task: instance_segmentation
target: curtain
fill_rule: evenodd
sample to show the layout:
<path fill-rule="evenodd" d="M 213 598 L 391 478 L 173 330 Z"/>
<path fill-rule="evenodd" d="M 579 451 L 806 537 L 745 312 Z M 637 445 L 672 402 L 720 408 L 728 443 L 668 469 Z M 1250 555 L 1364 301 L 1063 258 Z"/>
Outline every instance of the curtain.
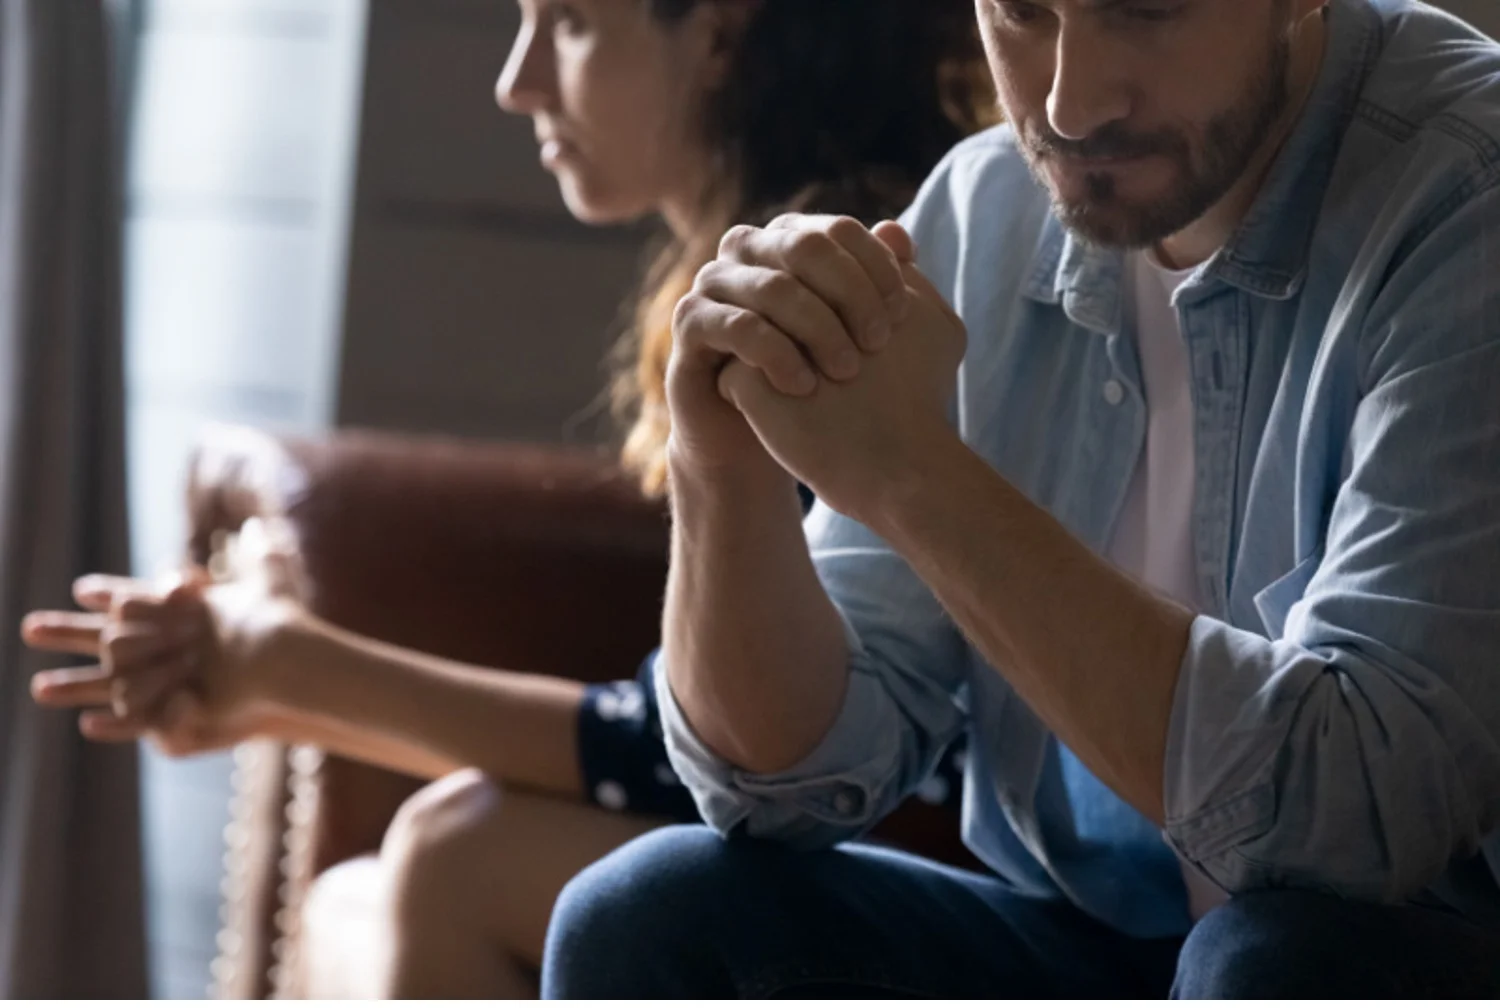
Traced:
<path fill-rule="evenodd" d="M 40 711 L 29 699 L 27 685 L 31 673 L 58 660 L 28 654 L 18 641 L 18 623 L 27 610 L 70 606 L 70 581 L 82 571 L 128 569 L 124 492 L 119 215 L 112 66 L 104 0 L 0 0 L 0 997 L 144 997 L 147 993 L 135 747 L 105 748 L 83 742 L 69 715 Z"/>

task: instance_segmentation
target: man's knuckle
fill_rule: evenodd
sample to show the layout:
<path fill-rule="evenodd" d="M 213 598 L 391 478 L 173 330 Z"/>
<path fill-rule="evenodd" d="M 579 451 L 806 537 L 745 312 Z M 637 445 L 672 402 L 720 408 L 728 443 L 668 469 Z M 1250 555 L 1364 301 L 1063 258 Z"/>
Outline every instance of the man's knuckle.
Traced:
<path fill-rule="evenodd" d="M 836 244 L 828 235 L 820 231 L 799 231 L 788 240 L 786 252 L 787 261 L 795 267 L 802 267 L 826 258 L 835 250 Z"/>
<path fill-rule="evenodd" d="M 744 250 L 749 246 L 760 229 L 748 224 L 736 224 L 728 229 L 721 238 L 719 245 L 719 254 L 724 255 L 734 255 Z"/>
<path fill-rule="evenodd" d="M 785 212 L 776 216 L 770 223 L 769 227 L 774 229 L 789 228 L 796 227 L 805 219 L 806 215 L 796 212 Z"/>
<path fill-rule="evenodd" d="M 845 243 L 860 240 L 867 230 L 857 219 L 846 215 L 841 215 L 832 218 L 826 226 L 826 232 L 829 238 L 840 243 Z"/>

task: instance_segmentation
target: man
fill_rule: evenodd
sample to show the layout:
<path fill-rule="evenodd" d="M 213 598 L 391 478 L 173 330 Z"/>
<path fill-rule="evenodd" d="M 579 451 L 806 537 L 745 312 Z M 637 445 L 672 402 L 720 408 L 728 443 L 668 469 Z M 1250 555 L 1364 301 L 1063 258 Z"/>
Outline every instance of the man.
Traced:
<path fill-rule="evenodd" d="M 1500 401 L 1489 384 L 1500 371 L 1500 48 L 1432 8 L 1400 0 L 979 0 L 977 9 L 1008 126 L 958 147 L 897 228 L 798 217 L 732 232 L 679 311 L 670 386 L 675 537 L 660 693 L 675 764 L 715 828 L 652 834 L 572 882 L 554 914 L 544 985 L 556 996 L 872 995 L 997 996 L 1484 996 L 1500 987 Z M 964 836 L 994 878 L 842 842 L 855 837 L 923 779 L 945 742 L 971 729 Z M 792 477 L 811 485 L 823 503 L 801 530 Z"/>

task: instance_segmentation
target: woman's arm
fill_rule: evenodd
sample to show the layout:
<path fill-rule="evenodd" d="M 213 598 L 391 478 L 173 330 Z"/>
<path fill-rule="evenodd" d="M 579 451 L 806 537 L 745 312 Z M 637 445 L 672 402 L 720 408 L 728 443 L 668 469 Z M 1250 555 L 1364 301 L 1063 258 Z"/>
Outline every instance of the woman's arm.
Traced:
<path fill-rule="evenodd" d="M 472 765 L 496 779 L 567 797 L 580 797 L 583 789 L 578 754 L 577 723 L 585 686 L 578 682 L 551 676 L 479 668 L 373 640 L 304 614 L 292 621 L 270 646 L 267 665 L 274 734 L 418 776 L 435 777 Z"/>
<path fill-rule="evenodd" d="M 267 592 L 255 581 L 219 585 L 183 584 L 164 595 L 130 579 L 93 577 L 81 580 L 75 595 L 88 612 L 38 612 L 25 621 L 23 637 L 34 649 L 98 657 L 98 667 L 44 672 L 33 679 L 32 693 L 43 706 L 82 708 L 81 730 L 96 741 L 123 742 L 150 735 L 169 753 L 182 755 L 222 748 L 259 734 L 310 744 L 421 777 L 437 777 L 459 767 L 475 766 L 494 778 L 552 794 L 577 798 L 583 791 L 577 747 L 577 725 L 584 685 L 558 677 L 479 668 L 379 642 L 338 628 Z"/>

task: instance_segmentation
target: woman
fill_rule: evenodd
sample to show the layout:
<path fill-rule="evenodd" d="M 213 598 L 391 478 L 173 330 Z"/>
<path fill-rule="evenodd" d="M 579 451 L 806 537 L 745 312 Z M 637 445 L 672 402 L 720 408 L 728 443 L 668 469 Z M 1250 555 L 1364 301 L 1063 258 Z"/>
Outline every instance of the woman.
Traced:
<path fill-rule="evenodd" d="M 89 614 L 37 613 L 25 625 L 32 647 L 102 655 L 101 668 L 38 675 L 33 692 L 44 705 L 83 707 L 82 732 L 104 742 L 152 735 L 165 750 L 181 755 L 263 734 L 306 742 L 438 781 L 409 801 L 393 825 L 380 856 L 392 946 L 385 993 L 391 996 L 519 996 L 535 992 L 526 969 L 539 963 L 550 907 L 567 878 L 617 845 L 665 821 L 696 815 L 666 764 L 650 685 L 628 682 L 598 689 L 533 674 L 475 669 L 361 638 L 316 620 L 279 592 L 284 561 L 272 555 L 256 576 L 211 588 L 195 577 L 164 594 L 118 579 L 83 579 L 76 593 Z M 789 209 L 851 214 L 869 223 L 900 213 L 936 160 L 984 119 L 992 103 L 968 0 L 521 0 L 524 23 L 497 88 L 501 107 L 534 120 L 544 165 L 556 175 L 571 213 L 599 225 L 658 214 L 668 238 L 646 280 L 615 392 L 631 421 L 622 456 L 650 494 L 663 491 L 668 426 L 663 390 L 673 308 L 730 224 L 763 223 Z"/>

